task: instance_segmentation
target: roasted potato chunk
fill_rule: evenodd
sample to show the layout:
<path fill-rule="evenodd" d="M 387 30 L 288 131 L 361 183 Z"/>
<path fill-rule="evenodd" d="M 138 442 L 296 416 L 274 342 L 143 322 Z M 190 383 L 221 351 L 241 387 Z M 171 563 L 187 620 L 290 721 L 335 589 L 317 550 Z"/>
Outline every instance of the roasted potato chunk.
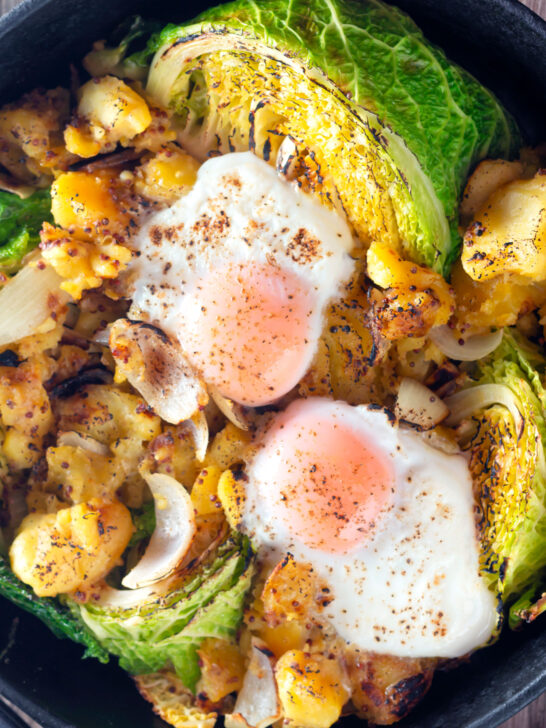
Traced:
<path fill-rule="evenodd" d="M 122 80 L 113 76 L 108 75 L 100 78 L 93 78 L 81 87 L 76 120 L 65 129 L 65 142 L 68 150 L 81 157 L 91 157 L 114 148 L 119 141 L 126 146 L 133 137 L 141 133 L 150 125 L 152 118 L 146 101 Z"/>
<path fill-rule="evenodd" d="M 133 532 L 132 520 L 128 509 L 120 502 L 103 503 L 96 498 L 88 502 L 64 509 L 55 514 L 31 514 L 24 519 L 10 549 L 10 558 L 13 571 L 24 582 L 30 585 L 39 597 L 54 596 L 79 590 L 105 576 L 117 562 L 126 547 Z"/>
<path fill-rule="evenodd" d="M 337 659 L 318 654 L 310 654 L 296 649 L 284 654 L 276 664 L 275 673 L 279 696 L 285 718 L 299 726 L 311 728 L 329 728 L 340 716 L 342 708 L 349 696 L 343 671 Z"/>
<path fill-rule="evenodd" d="M 542 281 L 546 279 L 546 174 L 540 172 L 531 179 L 517 180 L 505 185 L 494 192 L 480 209 L 465 233 L 461 259 L 464 270 L 475 281 L 486 281 L 504 273 L 516 274 L 533 281 Z"/>
<path fill-rule="evenodd" d="M 429 688 L 432 680 L 433 668 L 423 660 L 396 657 L 388 655 L 373 654 L 359 655 L 355 653 L 348 662 L 349 676 L 352 689 L 351 699 L 360 716 L 376 725 L 391 725 L 406 716 L 421 699 Z"/>

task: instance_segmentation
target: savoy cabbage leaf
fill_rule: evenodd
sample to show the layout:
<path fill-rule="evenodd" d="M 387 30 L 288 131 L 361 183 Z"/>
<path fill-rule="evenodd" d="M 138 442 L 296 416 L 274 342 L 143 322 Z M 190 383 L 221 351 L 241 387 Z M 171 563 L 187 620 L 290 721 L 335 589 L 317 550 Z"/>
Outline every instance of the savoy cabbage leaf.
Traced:
<path fill-rule="evenodd" d="M 0 555 L 0 594 L 11 601 L 19 607 L 29 612 L 40 619 L 58 638 L 68 638 L 84 646 L 85 650 L 84 657 L 95 657 L 104 663 L 108 662 L 108 654 L 91 633 L 77 614 L 61 603 L 58 599 L 37 597 L 31 587 L 21 582 L 12 571 L 5 556 Z"/>
<path fill-rule="evenodd" d="M 245 538 L 231 538 L 220 546 L 211 561 L 183 577 L 163 597 L 151 596 L 134 607 L 113 607 L 100 601 L 81 604 L 71 601 L 71 608 L 82 620 L 104 649 L 119 657 L 120 666 L 133 674 L 151 673 L 171 666 L 185 685 L 193 691 L 200 674 L 197 649 L 206 637 L 234 638 L 242 617 L 244 600 L 250 587 L 253 573 L 252 552 Z"/>
<path fill-rule="evenodd" d="M 510 390 L 522 419 L 517 424 L 507 408 L 499 405 L 475 413 L 476 431 L 469 445 L 471 469 L 482 514 L 482 569 L 492 588 L 497 591 L 505 604 L 510 605 L 510 624 L 515 627 L 520 620 L 522 612 L 531 609 L 533 598 L 540 596 L 546 582 L 546 422 L 544 408 L 546 393 L 542 383 L 546 370 L 546 362 L 540 350 L 515 333 L 506 331 L 500 345 L 491 356 L 479 364 L 476 384 L 502 384 Z"/>
<path fill-rule="evenodd" d="M 325 85 L 317 71 L 321 72 L 347 95 L 335 101 L 349 106 L 373 134 L 368 143 L 385 147 L 387 160 L 382 152 L 372 162 L 379 187 L 389 187 L 402 245 L 409 256 L 446 274 L 459 251 L 458 206 L 464 181 L 472 167 L 484 157 L 512 157 L 521 143 L 515 123 L 496 98 L 467 72 L 447 60 L 444 52 L 428 42 L 413 21 L 404 13 L 377 0 L 359 3 L 348 0 L 238 0 L 207 10 L 192 23 L 175 28 L 171 25 L 150 39 L 146 57 L 161 49 L 152 63 L 148 84 L 151 95 L 175 105 L 178 111 L 191 96 L 180 83 L 181 76 L 190 72 L 191 65 L 178 67 L 179 78 L 173 70 L 177 62 L 175 46 L 197 44 L 201 55 L 223 49 L 210 63 L 224 63 L 223 74 L 234 72 L 225 59 L 226 52 L 253 66 L 255 75 L 266 77 L 273 52 L 280 53 L 280 73 L 288 73 L 295 59 L 311 83 L 294 91 L 311 96 Z M 207 125 L 198 120 L 202 132 L 218 133 L 219 120 Z M 305 140 L 317 155 L 326 140 Z M 354 134 L 349 127 L 331 130 L 345 135 L 348 146 Z M 324 122 L 328 126 L 328 106 L 322 102 Z M 210 113 L 221 117 L 221 101 Z M 398 174 L 384 172 L 391 162 Z M 251 91 L 259 93 L 259 81 Z M 232 116 L 224 125 L 234 125 Z M 362 169 L 371 161 L 362 159 Z M 377 204 L 386 205 L 377 195 Z"/>

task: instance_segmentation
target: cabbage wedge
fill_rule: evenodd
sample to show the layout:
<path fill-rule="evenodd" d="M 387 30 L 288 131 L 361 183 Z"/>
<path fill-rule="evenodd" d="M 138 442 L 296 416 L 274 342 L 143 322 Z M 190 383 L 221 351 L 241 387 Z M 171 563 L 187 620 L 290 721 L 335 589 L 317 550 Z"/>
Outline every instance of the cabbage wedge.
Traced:
<path fill-rule="evenodd" d="M 539 597 L 546 582 L 546 421 L 544 412 L 546 393 L 541 381 L 546 369 L 546 361 L 538 349 L 515 334 L 506 331 L 502 343 L 491 356 L 479 364 L 477 384 L 483 386 L 492 384 L 505 386 L 508 399 L 512 395 L 512 407 L 497 405 L 484 409 L 477 407 L 473 417 L 475 432 L 469 443 L 470 465 L 478 502 L 481 506 L 480 518 L 481 536 L 481 564 L 483 572 L 492 589 L 496 591 L 504 604 L 511 605 L 509 621 L 513 628 L 526 616 L 522 612 L 531 609 L 534 597 Z M 473 389 L 466 390 L 471 403 Z M 514 416 L 514 406 L 521 416 Z"/>
<path fill-rule="evenodd" d="M 519 136 L 514 123 L 493 95 L 463 70 L 448 61 L 442 51 L 428 43 L 413 22 L 401 12 L 376 0 L 359 3 L 341 0 L 266 0 L 260 3 L 240 0 L 206 11 L 189 25 L 169 26 L 150 40 L 148 54 L 156 50 L 148 73 L 147 93 L 156 104 L 175 111 L 180 128 L 179 142 L 199 158 L 234 151 L 252 150 L 267 160 L 275 161 L 281 143 L 288 138 L 299 159 L 299 181 L 329 204 L 341 206 L 363 246 L 377 239 L 403 252 L 408 257 L 446 275 L 459 250 L 458 205 L 461 189 L 471 166 L 484 157 L 510 157 L 517 151 Z"/>
<path fill-rule="evenodd" d="M 244 602 L 254 573 L 253 556 L 247 539 L 235 535 L 227 538 L 198 568 L 168 578 L 147 589 L 123 590 L 106 589 L 97 599 L 82 603 L 70 599 L 66 602 L 104 650 L 119 657 L 120 666 L 134 675 L 153 673 L 163 669 L 172 669 L 188 689 L 194 691 L 200 675 L 198 648 L 207 636 L 233 640 L 242 619 Z"/>

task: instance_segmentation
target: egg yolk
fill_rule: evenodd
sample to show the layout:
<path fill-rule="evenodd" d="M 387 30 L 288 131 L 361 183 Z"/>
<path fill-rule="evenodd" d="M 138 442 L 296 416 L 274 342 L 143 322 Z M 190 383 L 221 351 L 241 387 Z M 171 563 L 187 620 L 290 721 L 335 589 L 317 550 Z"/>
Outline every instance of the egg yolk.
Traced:
<path fill-rule="evenodd" d="M 270 485 L 266 498 L 270 500 L 278 518 L 282 520 L 293 538 L 309 547 L 327 552 L 348 552 L 366 540 L 383 512 L 389 507 L 394 480 L 394 472 L 392 466 L 369 436 L 334 418 L 317 418 L 316 413 L 300 412 L 297 416 L 285 421 L 282 417 L 272 433 L 268 433 L 266 448 L 275 455 L 269 460 L 268 481 Z"/>
<path fill-rule="evenodd" d="M 180 338 L 187 358 L 205 381 L 214 385 L 224 396 L 248 406 L 260 406 L 274 401 L 294 387 L 305 373 L 313 357 L 316 338 L 313 333 L 317 326 L 317 315 L 313 291 L 299 276 L 271 264 L 248 263 L 244 264 L 230 264 L 211 271 L 196 284 L 182 313 Z"/>

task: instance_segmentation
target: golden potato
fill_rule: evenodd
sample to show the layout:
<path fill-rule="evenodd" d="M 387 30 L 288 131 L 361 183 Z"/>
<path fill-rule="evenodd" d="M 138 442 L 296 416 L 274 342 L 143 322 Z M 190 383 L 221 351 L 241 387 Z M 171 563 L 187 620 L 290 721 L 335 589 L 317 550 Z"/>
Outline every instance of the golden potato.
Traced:
<path fill-rule="evenodd" d="M 196 693 L 205 695 L 210 702 L 215 703 L 230 693 L 241 689 L 244 673 L 244 659 L 237 645 L 224 639 L 208 638 L 203 641 L 198 650 L 201 669 L 201 677 L 196 687 Z"/>
<path fill-rule="evenodd" d="M 138 193 L 157 202 L 171 203 L 189 191 L 195 182 L 200 164 L 185 151 L 173 145 L 161 149 L 157 154 L 146 161 L 135 170 L 135 188 Z"/>
<path fill-rule="evenodd" d="M 465 234 L 461 258 L 463 267 L 467 274 L 476 281 L 489 280 L 505 273 L 515 274 L 534 281 L 542 281 L 546 279 L 546 175 L 539 173 L 531 179 L 516 180 L 496 190 L 478 212 Z"/>
<path fill-rule="evenodd" d="M 81 298 L 83 291 L 101 286 L 104 280 L 115 279 L 126 267 L 131 258 L 131 253 L 129 249 L 116 243 L 111 239 L 107 239 L 98 244 L 79 239 L 45 222 L 40 233 L 42 257 L 64 280 L 60 285 L 61 289 L 65 291 L 76 301 Z"/>
<path fill-rule="evenodd" d="M 44 597 L 73 592 L 93 583 L 103 577 L 115 566 L 126 547 L 133 532 L 132 520 L 128 509 L 120 502 L 105 503 L 93 498 L 89 502 L 76 505 L 51 514 L 31 514 L 24 519 L 10 549 L 11 569 L 23 582 L 29 584 L 38 596 Z"/>
<path fill-rule="evenodd" d="M 65 132 L 65 144 L 69 151 L 82 157 L 91 157 L 101 152 L 112 150 L 119 141 L 126 146 L 133 137 L 141 133 L 150 125 L 152 118 L 147 104 L 143 98 L 119 78 L 107 75 L 100 78 L 93 78 L 81 87 L 76 122 L 68 126 Z"/>
<path fill-rule="evenodd" d="M 279 696 L 285 718 L 304 728 L 328 728 L 339 719 L 343 706 L 349 697 L 345 676 L 337 659 L 318 654 L 311 654 L 298 650 L 292 650 L 284 654 L 277 662 L 275 672 Z"/>
<path fill-rule="evenodd" d="M 63 173 L 56 179 L 51 188 L 52 204 L 52 214 L 56 224 L 84 240 L 92 240 L 94 235 L 116 235 L 119 241 L 126 233 L 126 228 L 129 222 L 129 216 L 123 205 L 120 204 L 115 193 L 116 180 L 114 175 L 107 171 L 98 171 L 94 173 L 78 171 Z"/>
<path fill-rule="evenodd" d="M 351 699 L 360 717 L 378 725 L 390 725 L 398 721 L 411 711 L 427 691 L 431 684 L 433 669 L 431 662 L 423 660 L 370 653 L 359 654 L 355 652 L 348 660 L 349 679 L 352 691 Z"/>
<path fill-rule="evenodd" d="M 221 474 L 221 470 L 216 466 L 212 465 L 201 470 L 194 483 L 191 492 L 191 499 L 195 510 L 198 515 L 205 515 L 217 513 L 222 510 L 222 505 L 218 496 L 218 484 Z"/>

